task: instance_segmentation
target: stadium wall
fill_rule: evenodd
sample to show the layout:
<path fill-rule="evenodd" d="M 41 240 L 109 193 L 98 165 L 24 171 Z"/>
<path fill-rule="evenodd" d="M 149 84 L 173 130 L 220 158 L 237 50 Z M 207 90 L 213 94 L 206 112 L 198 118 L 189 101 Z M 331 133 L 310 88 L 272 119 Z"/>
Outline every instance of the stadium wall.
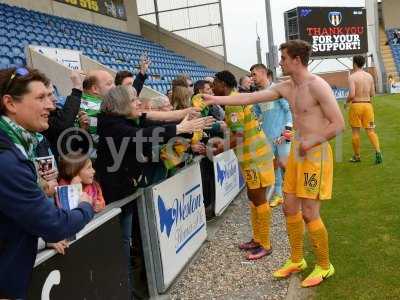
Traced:
<path fill-rule="evenodd" d="M 382 56 L 380 52 L 380 46 L 379 42 L 380 38 L 379 23 L 379 15 L 378 4 L 376 0 L 365 0 L 365 7 L 367 11 L 368 38 L 369 53 L 372 59 L 370 66 L 374 67 L 373 71 L 370 71 L 371 75 L 373 75 L 375 80 L 376 91 L 380 93 L 384 92 L 385 80 L 385 68 L 382 60 Z"/>
<path fill-rule="evenodd" d="M 223 56 L 216 54 L 216 53 L 179 36 L 161 28 L 159 30 L 156 25 L 142 19 L 140 19 L 140 24 L 142 36 L 152 41 L 160 44 L 169 49 L 174 51 L 208 67 L 209 68 L 215 70 L 223 70 L 225 69 L 231 71 L 235 76 L 240 77 L 248 74 L 249 72 L 229 63 L 225 64 Z"/>
<path fill-rule="evenodd" d="M 348 88 L 348 80 L 349 72 L 350 71 L 346 70 L 345 71 L 329 72 L 316 74 L 321 77 L 328 82 L 331 87 L 336 86 L 334 87 L 341 88 Z"/>
<path fill-rule="evenodd" d="M 393 28 L 400 28 L 400 23 L 399 12 L 400 4 L 398 0 L 383 0 L 382 3 L 382 8 L 385 31 L 386 30 Z"/>
<path fill-rule="evenodd" d="M 0 3 L 4 3 L 10 5 L 22 7 L 30 10 L 39 11 L 48 14 L 53 15 L 97 25 L 109 28 L 139 35 L 141 34 L 140 30 L 139 19 L 137 11 L 137 5 L 136 0 L 124 0 L 125 8 L 127 17 L 127 21 L 120 20 L 86 10 L 78 8 L 58 2 L 50 0 L 0 0 Z"/>
<path fill-rule="evenodd" d="M 343 70 L 345 71 L 339 71 L 322 73 L 316 74 L 321 77 L 328 82 L 331 87 L 336 86 L 334 87 L 341 88 L 349 88 L 348 81 L 348 77 L 351 71 L 347 70 Z M 364 70 L 371 74 L 374 78 L 376 88 L 377 90 L 377 80 L 378 82 L 376 68 L 372 67 L 369 67 Z"/>

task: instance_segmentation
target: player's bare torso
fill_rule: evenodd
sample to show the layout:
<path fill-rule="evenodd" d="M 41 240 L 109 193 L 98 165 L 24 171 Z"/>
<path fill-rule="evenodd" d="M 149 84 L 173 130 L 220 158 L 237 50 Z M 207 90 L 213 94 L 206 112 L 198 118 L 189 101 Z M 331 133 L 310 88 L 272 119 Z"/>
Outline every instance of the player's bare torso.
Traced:
<path fill-rule="evenodd" d="M 352 100 L 354 103 L 354 101 L 359 102 L 369 102 L 370 100 L 371 90 L 373 87 L 373 80 L 372 76 L 368 73 L 364 71 L 360 70 L 350 75 L 350 81 L 351 79 L 354 83 L 355 91 L 355 96 Z"/>
<path fill-rule="evenodd" d="M 316 135 L 328 125 L 328 120 L 326 119 L 318 99 L 316 99 L 314 90 L 317 88 L 326 88 L 326 83 L 319 76 L 312 75 L 308 80 L 298 85 L 295 84 L 293 80 L 288 80 L 279 85 L 277 89 L 282 96 L 288 100 L 292 111 L 296 132 L 303 138 L 311 138 Z"/>

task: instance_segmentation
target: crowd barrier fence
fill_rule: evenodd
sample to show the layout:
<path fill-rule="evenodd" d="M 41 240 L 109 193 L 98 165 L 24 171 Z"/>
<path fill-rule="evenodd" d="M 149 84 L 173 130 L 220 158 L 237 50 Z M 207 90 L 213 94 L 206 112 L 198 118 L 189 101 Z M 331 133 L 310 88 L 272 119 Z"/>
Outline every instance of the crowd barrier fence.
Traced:
<path fill-rule="evenodd" d="M 170 178 L 144 189 L 140 189 L 132 195 L 109 205 L 78 233 L 71 242 L 66 255 L 58 255 L 54 249 L 46 249 L 38 253 L 27 299 L 128 299 L 127 266 L 123 251 L 121 230 L 118 217 L 124 207 L 136 201 L 137 205 L 141 239 L 147 283 L 147 289 L 150 299 L 155 299 L 166 293 L 175 280 L 199 250 L 207 238 L 207 227 L 203 200 L 202 175 L 200 169 L 200 157 L 194 159 L 193 163 L 185 167 Z M 220 215 L 240 191 L 244 185 L 234 153 L 229 151 L 216 156 L 214 163 L 216 169 L 215 184 L 220 186 L 219 192 L 216 192 L 216 206 Z"/>

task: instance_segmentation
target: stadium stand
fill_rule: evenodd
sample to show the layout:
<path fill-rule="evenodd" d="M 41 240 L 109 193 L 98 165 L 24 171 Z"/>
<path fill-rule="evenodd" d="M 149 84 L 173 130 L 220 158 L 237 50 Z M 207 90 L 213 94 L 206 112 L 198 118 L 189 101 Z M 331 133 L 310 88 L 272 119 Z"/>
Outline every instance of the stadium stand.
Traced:
<path fill-rule="evenodd" d="M 389 42 L 388 45 L 389 45 L 392 52 L 394 63 L 395 63 L 397 72 L 400 73 L 400 41 L 397 43 Z M 392 39 L 395 29 L 388 29 L 390 30 L 386 30 L 386 32 L 387 40 L 389 41 Z"/>
<path fill-rule="evenodd" d="M 149 71 L 149 78 L 145 84 L 158 91 L 164 93 L 169 89 L 173 78 L 182 73 L 189 75 L 194 82 L 208 76 L 212 76 L 215 72 L 181 55 L 175 53 L 153 42 L 147 40 L 140 36 L 63 18 L 0 3 L 0 69 L 12 66 L 19 66 L 27 64 L 23 48 L 27 45 L 38 45 L 56 48 L 79 50 L 85 55 L 117 71 L 128 70 L 136 74 L 140 56 L 146 53 L 152 62 Z"/>

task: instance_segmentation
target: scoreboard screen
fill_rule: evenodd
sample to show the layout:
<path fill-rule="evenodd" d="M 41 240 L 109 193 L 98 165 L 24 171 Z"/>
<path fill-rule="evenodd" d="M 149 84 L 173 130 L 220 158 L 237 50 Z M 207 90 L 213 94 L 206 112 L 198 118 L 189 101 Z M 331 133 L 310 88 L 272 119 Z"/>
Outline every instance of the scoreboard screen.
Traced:
<path fill-rule="evenodd" d="M 80 8 L 94 12 L 111 17 L 123 20 L 126 20 L 126 13 L 124 5 L 123 0 L 53 0 L 59 2 Z"/>
<path fill-rule="evenodd" d="M 364 7 L 298 7 L 292 11 L 297 11 L 297 27 L 298 33 L 297 38 L 307 41 L 312 45 L 312 57 L 318 57 L 343 56 L 352 56 L 358 54 L 364 54 L 368 52 L 368 45 L 366 11 Z"/>

